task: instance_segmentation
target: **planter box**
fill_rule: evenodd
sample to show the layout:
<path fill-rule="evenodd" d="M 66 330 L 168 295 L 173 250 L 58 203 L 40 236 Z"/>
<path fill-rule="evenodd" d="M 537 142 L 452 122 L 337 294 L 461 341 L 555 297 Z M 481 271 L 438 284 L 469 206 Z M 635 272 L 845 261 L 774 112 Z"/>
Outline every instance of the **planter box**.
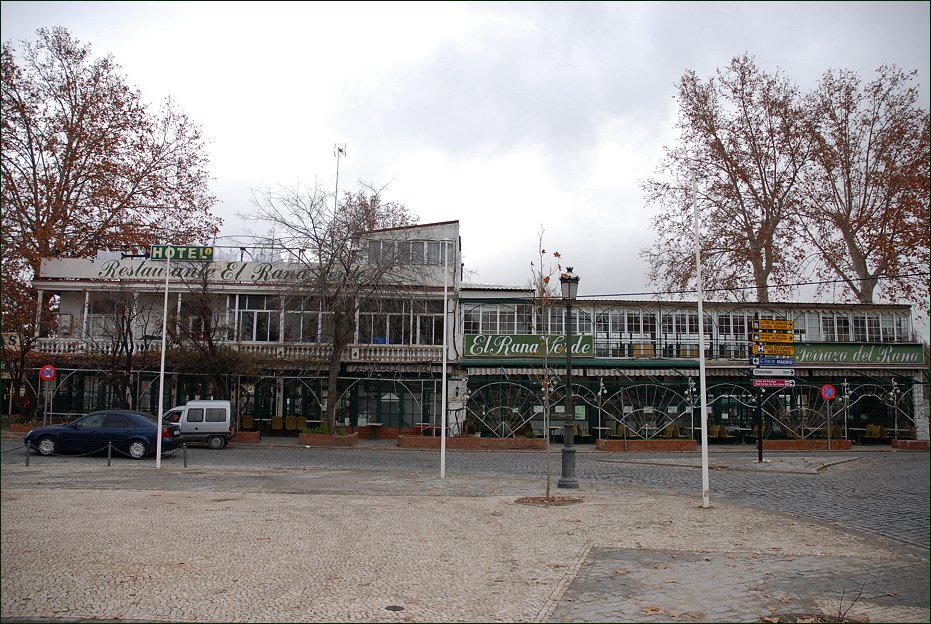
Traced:
<path fill-rule="evenodd" d="M 8 426 L 8 431 L 15 433 L 26 433 L 37 426 L 41 426 L 25 423 L 10 423 Z"/>
<path fill-rule="evenodd" d="M 596 441 L 596 450 L 630 452 L 688 452 L 697 450 L 697 441 L 690 439 L 628 439 L 625 444 L 624 439 L 602 439 Z"/>
<path fill-rule="evenodd" d="M 929 440 L 904 440 L 892 439 L 892 447 L 901 450 L 929 450 Z"/>
<path fill-rule="evenodd" d="M 238 431 L 232 439 L 233 442 L 242 443 L 258 443 L 260 440 L 260 431 Z"/>
<path fill-rule="evenodd" d="M 418 433 L 417 428 L 403 428 L 399 431 L 397 427 L 359 425 L 352 428 L 362 439 L 398 439 L 400 435 L 405 435 L 412 436 Z"/>
<path fill-rule="evenodd" d="M 446 449 L 475 450 L 500 450 L 533 449 L 542 450 L 546 448 L 546 438 L 528 438 L 524 437 L 506 438 L 487 438 L 465 436 L 446 438 Z M 403 435 L 398 438 L 398 446 L 404 448 L 439 449 L 441 445 L 441 437 L 435 437 L 412 435 L 414 436 Z"/>
<path fill-rule="evenodd" d="M 359 437 L 358 433 L 353 433 L 345 435 L 306 433 L 299 433 L 299 444 L 306 446 L 352 447 L 357 445 L 359 441 Z"/>
<path fill-rule="evenodd" d="M 763 439 L 763 450 L 801 450 L 828 450 L 827 439 Z M 831 440 L 831 450 L 850 450 L 852 447 L 852 440 Z M 755 444 L 751 446 L 755 449 Z"/>

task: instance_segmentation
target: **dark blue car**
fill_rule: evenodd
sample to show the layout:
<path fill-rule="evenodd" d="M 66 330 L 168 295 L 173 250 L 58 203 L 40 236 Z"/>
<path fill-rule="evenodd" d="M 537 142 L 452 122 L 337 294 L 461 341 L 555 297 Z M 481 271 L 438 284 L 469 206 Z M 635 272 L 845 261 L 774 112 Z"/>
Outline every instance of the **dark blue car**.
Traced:
<path fill-rule="evenodd" d="M 161 434 L 161 449 L 163 453 L 180 447 L 183 440 L 179 425 L 163 423 L 159 431 L 155 416 L 144 412 L 125 410 L 105 410 L 91 413 L 67 424 L 35 428 L 24 437 L 25 445 L 43 455 L 70 453 L 87 454 L 106 450 L 109 441 L 117 452 L 136 459 L 141 459 L 155 454 L 156 449 L 156 435 Z"/>

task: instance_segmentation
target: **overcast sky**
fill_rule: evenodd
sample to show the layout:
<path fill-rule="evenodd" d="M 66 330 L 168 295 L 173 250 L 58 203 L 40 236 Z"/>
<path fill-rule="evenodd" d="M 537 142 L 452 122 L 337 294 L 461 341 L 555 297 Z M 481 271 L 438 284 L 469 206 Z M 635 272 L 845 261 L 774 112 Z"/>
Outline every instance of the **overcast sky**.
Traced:
<path fill-rule="evenodd" d="M 580 295 L 651 291 L 638 251 L 654 240 L 639 183 L 654 174 L 664 146 L 674 143 L 675 85 L 687 68 L 707 78 L 737 55 L 749 52 L 768 73 L 781 69 L 804 90 L 813 87 L 824 70 L 849 68 L 869 80 L 883 63 L 918 71 L 922 107 L 929 108 L 929 2 L 672 3 L 444 3 L 2 2 L 2 41 L 33 39 L 36 28 L 64 26 L 98 56 L 112 55 L 128 79 L 153 105 L 170 96 L 202 127 L 207 140 L 223 236 L 247 231 L 237 214 L 251 210 L 252 189 L 320 183 L 332 191 L 336 172 L 334 143 L 347 143 L 348 156 L 340 162 L 340 189 L 389 184 L 385 198 L 405 204 L 423 223 L 459 219 L 468 281 L 522 286 L 527 284 L 541 226 L 547 249 L 558 250 L 581 277 Z"/>

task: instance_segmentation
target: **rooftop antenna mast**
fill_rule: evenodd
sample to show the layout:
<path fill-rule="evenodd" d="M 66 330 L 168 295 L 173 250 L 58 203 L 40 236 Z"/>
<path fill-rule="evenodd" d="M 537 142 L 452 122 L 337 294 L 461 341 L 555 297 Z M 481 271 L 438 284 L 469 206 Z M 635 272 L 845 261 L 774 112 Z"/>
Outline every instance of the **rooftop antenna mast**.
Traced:
<path fill-rule="evenodd" d="M 346 143 L 336 143 L 334 146 L 334 155 L 336 158 L 336 178 L 334 196 L 334 214 L 338 209 L 338 191 L 339 169 L 340 157 L 346 157 Z"/>

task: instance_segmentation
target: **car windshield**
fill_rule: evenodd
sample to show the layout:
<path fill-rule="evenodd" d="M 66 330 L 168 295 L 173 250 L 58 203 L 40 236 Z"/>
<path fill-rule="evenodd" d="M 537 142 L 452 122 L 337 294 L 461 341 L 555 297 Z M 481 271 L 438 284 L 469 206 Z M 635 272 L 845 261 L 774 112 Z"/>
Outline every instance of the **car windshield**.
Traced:
<path fill-rule="evenodd" d="M 139 414 L 148 420 L 152 421 L 153 423 L 157 423 L 158 419 L 152 414 L 145 412 L 139 412 Z"/>

